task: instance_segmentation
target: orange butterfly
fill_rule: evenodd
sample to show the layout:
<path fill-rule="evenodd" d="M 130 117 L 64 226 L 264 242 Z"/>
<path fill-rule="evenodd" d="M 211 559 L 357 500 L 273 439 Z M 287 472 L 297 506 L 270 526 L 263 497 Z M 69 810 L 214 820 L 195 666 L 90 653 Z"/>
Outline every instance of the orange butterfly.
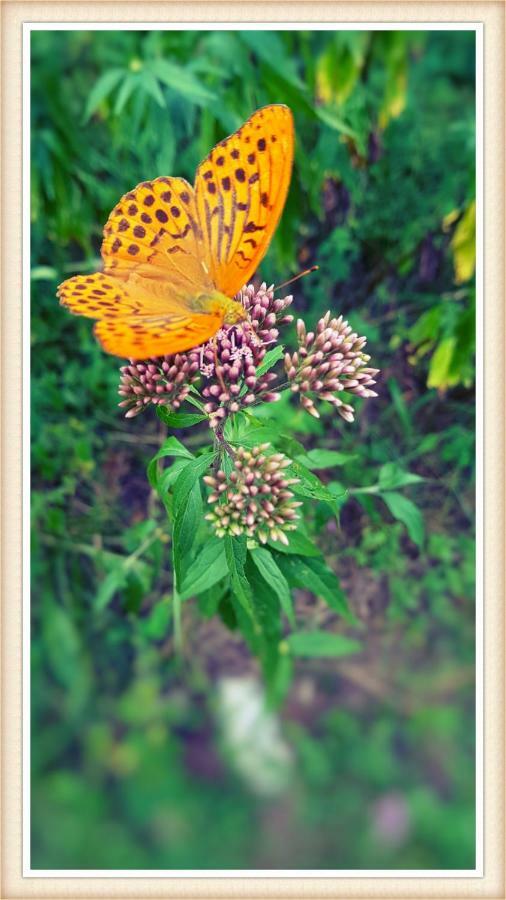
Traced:
<path fill-rule="evenodd" d="M 93 331 L 105 351 L 121 357 L 143 359 L 187 350 L 209 340 L 224 323 L 231 324 L 247 318 L 243 306 L 232 298 L 251 277 L 266 253 L 284 206 L 290 181 L 294 146 L 293 116 L 285 105 L 270 105 L 256 111 L 238 131 L 218 144 L 197 169 L 194 188 L 184 178 L 162 177 L 141 184 L 121 198 L 105 225 L 101 253 L 104 263 L 104 272 L 73 277 L 61 284 L 57 292 L 61 303 L 74 313 L 98 319 Z"/>

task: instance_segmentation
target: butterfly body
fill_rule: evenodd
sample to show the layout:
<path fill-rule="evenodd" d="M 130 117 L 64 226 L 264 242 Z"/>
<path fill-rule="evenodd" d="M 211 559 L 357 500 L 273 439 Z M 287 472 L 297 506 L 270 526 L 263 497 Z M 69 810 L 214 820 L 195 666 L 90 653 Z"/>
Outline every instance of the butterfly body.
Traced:
<path fill-rule="evenodd" d="M 246 311 L 239 301 L 232 299 L 217 291 L 213 291 L 208 294 L 203 294 L 193 299 L 191 302 L 192 309 L 213 315 L 219 316 L 223 316 L 223 324 L 235 324 L 248 318 Z"/>
<path fill-rule="evenodd" d="M 285 203 L 293 159 L 293 122 L 290 110 L 281 104 L 258 109 L 238 131 L 218 144 L 198 168 L 194 187 L 183 178 L 163 177 L 140 184 L 121 198 L 106 223 L 101 251 L 105 271 L 69 279 L 58 287 L 59 299 L 71 312 L 98 319 L 93 332 L 106 351 L 116 355 L 138 359 L 184 351 L 205 342 L 225 324 L 233 324 L 248 318 L 243 307 L 233 298 L 252 275 L 266 252 Z"/>

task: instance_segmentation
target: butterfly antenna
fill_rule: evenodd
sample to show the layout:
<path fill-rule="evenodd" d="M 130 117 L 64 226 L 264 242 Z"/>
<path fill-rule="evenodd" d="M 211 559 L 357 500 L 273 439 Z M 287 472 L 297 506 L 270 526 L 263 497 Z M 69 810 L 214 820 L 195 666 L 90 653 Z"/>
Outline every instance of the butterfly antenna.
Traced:
<path fill-rule="evenodd" d="M 280 284 L 275 286 L 274 290 L 279 290 L 279 289 L 287 286 L 299 279 L 319 269 L 319 265 L 315 265 L 301 272 L 290 279 Z"/>

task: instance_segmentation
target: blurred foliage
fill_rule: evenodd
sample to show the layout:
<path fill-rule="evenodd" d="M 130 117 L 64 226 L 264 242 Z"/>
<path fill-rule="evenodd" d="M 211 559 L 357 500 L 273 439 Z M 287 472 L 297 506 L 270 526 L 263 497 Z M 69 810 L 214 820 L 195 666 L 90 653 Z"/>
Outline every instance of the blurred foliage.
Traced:
<path fill-rule="evenodd" d="M 32 865 L 38 868 L 468 868 L 474 866 L 474 398 L 474 34 L 461 32 L 43 31 L 32 33 L 32 544 Z M 124 421 L 116 408 L 117 368 L 92 340 L 90 322 L 70 317 L 54 300 L 58 281 L 97 266 L 102 226 L 121 194 L 141 181 L 169 173 L 192 179 L 197 163 L 259 105 L 286 102 L 294 112 L 297 140 L 295 171 L 285 213 L 261 272 L 266 281 L 281 282 L 301 267 L 317 263 L 319 271 L 295 287 L 294 309 L 314 321 L 330 307 L 368 337 L 372 363 L 382 369 L 379 397 L 362 406 L 354 425 L 312 419 L 286 399 L 275 408 L 278 428 L 301 441 L 300 460 L 336 501 L 315 498 L 308 507 L 308 527 L 317 535 L 329 572 L 299 539 L 298 566 L 278 548 L 276 566 L 297 597 L 294 614 L 303 632 L 282 638 L 271 681 L 275 711 L 259 715 L 255 732 L 237 732 L 239 703 L 231 701 L 226 678 L 251 675 L 248 650 L 237 640 L 216 582 L 199 596 L 199 621 L 191 595 L 183 596 L 184 662 L 173 654 L 171 554 L 164 514 L 145 478 L 145 464 L 164 440 L 165 428 L 153 417 Z M 270 765 L 259 736 L 266 733 L 286 772 L 264 796 L 240 745 L 254 745 L 259 768 Z M 198 450 L 203 436 L 196 426 L 188 443 Z M 266 585 L 261 559 L 251 577 Z"/>

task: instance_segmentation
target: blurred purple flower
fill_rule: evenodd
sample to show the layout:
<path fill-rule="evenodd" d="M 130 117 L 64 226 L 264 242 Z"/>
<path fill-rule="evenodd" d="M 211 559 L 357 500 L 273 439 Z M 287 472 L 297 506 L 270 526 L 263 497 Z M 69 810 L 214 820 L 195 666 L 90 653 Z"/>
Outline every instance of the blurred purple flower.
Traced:
<path fill-rule="evenodd" d="M 394 847 L 401 845 L 407 840 L 411 831 L 411 819 L 408 805 L 404 796 L 400 792 L 392 791 L 382 795 L 374 804 L 372 810 L 372 823 L 374 832 L 378 840 L 384 844 Z"/>

